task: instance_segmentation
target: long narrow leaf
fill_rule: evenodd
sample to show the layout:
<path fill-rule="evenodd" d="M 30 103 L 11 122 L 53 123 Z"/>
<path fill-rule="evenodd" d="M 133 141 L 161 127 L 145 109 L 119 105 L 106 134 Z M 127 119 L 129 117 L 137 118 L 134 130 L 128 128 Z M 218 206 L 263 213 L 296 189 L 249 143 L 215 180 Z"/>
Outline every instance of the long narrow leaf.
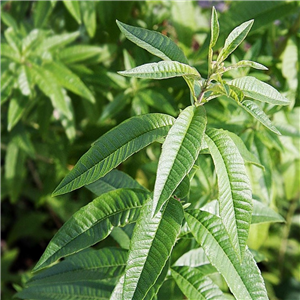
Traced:
<path fill-rule="evenodd" d="M 200 80 L 201 76 L 196 69 L 188 65 L 184 64 L 174 61 L 160 61 L 162 62 L 145 64 L 135 68 L 129 70 L 117 72 L 120 74 L 126 76 L 141 78 L 154 79 L 164 79 L 168 78 L 184 76 L 188 78 L 196 79 Z"/>
<path fill-rule="evenodd" d="M 170 116 L 162 114 L 148 114 L 145 115 L 133 117 L 125 121 L 102 136 L 93 144 L 89 151 L 82 156 L 73 169 L 62 181 L 53 193 L 53 195 L 57 195 L 69 192 L 91 183 L 99 179 L 133 154 L 156 140 L 166 135 L 168 131 L 174 122 L 174 118 Z"/>
<path fill-rule="evenodd" d="M 222 299 L 224 296 L 222 292 L 217 285 L 213 283 L 213 282 L 209 277 L 202 274 L 201 269 L 188 267 L 172 267 L 171 272 L 172 276 L 183 293 L 188 299 L 207 300 L 215 299 L 216 300 Z"/>
<path fill-rule="evenodd" d="M 219 25 L 217 13 L 215 7 L 212 8 L 211 25 L 211 33 L 210 48 L 213 48 L 216 43 L 219 36 Z"/>
<path fill-rule="evenodd" d="M 234 250 L 232 247 L 228 234 L 220 218 L 207 212 L 196 210 L 190 210 L 185 213 L 185 218 L 193 234 L 197 241 L 203 248 L 209 260 L 223 276 L 236 299 L 251 300 L 267 300 L 268 298 L 262 276 L 250 251 L 246 249 L 243 261 L 241 263 Z"/>
<path fill-rule="evenodd" d="M 50 242 L 47 248 L 34 269 L 36 271 L 45 267 L 62 257 L 64 257 L 86 248 L 98 242 L 106 237 L 112 230 L 115 226 L 124 226 L 129 223 L 136 221 L 141 208 L 148 198 L 148 194 L 140 190 L 136 190 L 118 189 L 105 194 L 97 198 L 87 205 L 83 207 L 78 211 L 63 225 Z"/>
<path fill-rule="evenodd" d="M 125 36 L 131 41 L 140 47 L 145 49 L 151 53 L 165 60 L 169 60 L 176 61 L 186 64 L 188 64 L 188 60 L 184 55 L 182 51 L 172 40 L 165 36 L 160 33 L 141 28 L 128 25 L 121 22 L 117 20 L 117 24 Z"/>
<path fill-rule="evenodd" d="M 156 180 L 154 188 L 153 211 L 154 214 L 158 212 L 162 206 L 172 195 L 176 188 L 192 168 L 198 156 L 201 149 L 202 141 L 206 125 L 206 116 L 205 109 L 201 106 L 197 107 L 189 106 L 183 111 L 182 111 L 169 132 L 163 145 L 162 152 L 159 161 Z"/>
<path fill-rule="evenodd" d="M 253 210 L 251 223 L 253 224 L 269 222 L 285 222 L 284 218 L 269 207 L 263 203 L 259 201 L 255 200 L 253 200 Z"/>
<path fill-rule="evenodd" d="M 245 100 L 241 102 L 241 106 L 257 120 L 263 125 L 270 130 L 279 135 L 282 135 L 272 123 L 268 117 L 264 112 L 257 104 L 252 101 L 248 100 Z"/>
<path fill-rule="evenodd" d="M 251 221 L 252 207 L 252 196 L 250 182 L 247 175 L 243 159 L 234 143 L 229 136 L 226 135 L 225 131 L 211 128 L 207 130 L 205 139 L 213 159 L 218 180 L 219 195 L 218 198 L 220 205 L 220 215 L 228 234 L 233 247 L 241 261 L 242 259 L 246 245 Z"/>
<path fill-rule="evenodd" d="M 140 300 L 144 299 L 148 291 L 153 287 L 162 271 L 171 253 L 173 247 L 180 232 L 181 225 L 183 218 L 183 210 L 180 202 L 171 198 L 164 208 L 162 212 L 158 213 L 155 217 L 151 218 L 152 205 L 151 200 L 146 204 L 141 212 L 140 217 L 136 225 L 131 241 L 127 266 L 126 265 L 123 294 L 123 299 L 133 299 Z"/>
<path fill-rule="evenodd" d="M 70 283 L 62 284 L 58 284 L 42 286 L 32 286 L 19 292 L 14 296 L 22 299 L 41 300 L 60 300 L 64 299 L 73 300 L 83 299 L 88 300 L 96 300 L 94 299 L 108 300 L 113 289 L 113 285 L 111 284 L 99 281 L 94 282 L 92 281 L 85 281 L 74 284 Z"/>
<path fill-rule="evenodd" d="M 253 77 L 249 76 L 239 78 L 235 79 L 229 82 L 229 84 L 237 87 L 243 91 L 245 96 L 249 97 L 262 102 L 265 102 L 276 105 L 288 105 L 290 101 L 283 96 L 274 88 L 268 84 L 265 83 Z"/>
<path fill-rule="evenodd" d="M 96 181 L 91 184 L 87 185 L 86 187 L 96 195 L 99 196 L 103 194 L 117 189 L 124 188 L 137 189 L 141 189 L 145 191 L 148 191 L 144 187 L 139 184 L 138 182 L 128 175 L 127 174 L 116 169 L 114 169 L 108 173 L 103 177 Z"/>
<path fill-rule="evenodd" d="M 42 67 L 52 73 L 60 85 L 80 96 L 81 96 L 86 99 L 93 103 L 95 103 L 95 99 L 92 93 L 91 92 L 76 74 L 72 72 L 66 67 L 62 64 L 57 62 L 53 62 L 46 64 Z"/>
<path fill-rule="evenodd" d="M 72 283 L 80 281 L 86 281 L 104 279 L 115 277 L 120 275 L 124 272 L 128 255 L 126 250 L 119 248 L 104 248 L 97 250 L 91 248 L 73 255 L 67 258 L 63 261 L 45 270 L 40 272 L 28 281 L 27 281 L 26 285 L 31 286 L 42 286 L 52 284 L 66 283 L 68 282 Z"/>
<path fill-rule="evenodd" d="M 225 41 L 224 47 L 219 54 L 217 61 L 220 62 L 224 61 L 241 43 L 245 38 L 249 32 L 252 26 L 254 21 L 250 20 L 242 24 L 234 29 L 229 35 Z"/>

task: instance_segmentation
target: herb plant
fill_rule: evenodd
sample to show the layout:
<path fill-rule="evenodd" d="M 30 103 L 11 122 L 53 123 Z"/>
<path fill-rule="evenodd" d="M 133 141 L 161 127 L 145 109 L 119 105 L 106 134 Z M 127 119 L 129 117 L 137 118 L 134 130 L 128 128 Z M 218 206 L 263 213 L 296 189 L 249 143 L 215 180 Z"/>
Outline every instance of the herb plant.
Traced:
<path fill-rule="evenodd" d="M 228 65 L 225 61 L 229 56 L 243 41 L 251 29 L 253 20 L 244 23 L 234 29 L 228 36 L 222 49 L 216 54 L 213 50 L 219 35 L 218 15 L 213 7 L 211 21 L 211 35 L 208 51 L 208 69 L 207 78 L 203 78 L 196 68 L 192 67 L 179 47 L 167 37 L 159 33 L 117 22 L 122 33 L 132 42 L 159 57 L 162 61 L 142 65 L 119 73 L 125 76 L 147 79 L 165 79 L 175 77 L 183 77 L 189 87 L 191 104 L 182 110 L 177 118 L 165 113 L 149 113 L 131 117 L 98 138 L 53 192 L 54 196 L 67 193 L 84 186 L 98 196 L 75 213 L 54 236 L 34 269 L 35 275 L 27 281 L 26 287 L 15 296 L 24 299 L 73 299 L 77 298 L 98 299 L 159 299 L 168 281 L 178 286 L 182 294 L 189 299 L 232 299 L 230 293 L 218 286 L 218 273 L 222 276 L 235 299 L 268 299 L 264 282 L 256 262 L 256 253 L 247 246 L 250 225 L 266 222 L 282 222 L 283 218 L 261 201 L 252 199 L 252 189 L 247 169 L 248 164 L 257 166 L 263 171 L 264 167 L 248 149 L 238 135 L 207 122 L 206 104 L 221 96 L 231 104 L 250 114 L 255 119 L 255 129 L 280 135 L 279 131 L 272 123 L 260 104 L 288 105 L 289 101 L 271 86 L 249 75 L 228 81 L 222 78 L 224 73 L 241 68 L 268 69 L 260 63 L 244 60 Z M 125 173 L 116 168 L 129 157 L 156 141 L 162 144 L 153 192 L 147 189 Z M 208 173 L 213 171 L 207 161 L 207 157 L 211 157 L 219 191 L 204 205 L 199 201 L 190 203 L 191 185 L 198 172 Z M 120 248 L 105 247 L 98 249 L 90 248 L 111 234 L 119 241 Z M 174 248 L 185 242 L 190 242 L 198 246 L 179 257 L 172 256 Z M 262 145 L 257 138 L 256 145 Z"/>

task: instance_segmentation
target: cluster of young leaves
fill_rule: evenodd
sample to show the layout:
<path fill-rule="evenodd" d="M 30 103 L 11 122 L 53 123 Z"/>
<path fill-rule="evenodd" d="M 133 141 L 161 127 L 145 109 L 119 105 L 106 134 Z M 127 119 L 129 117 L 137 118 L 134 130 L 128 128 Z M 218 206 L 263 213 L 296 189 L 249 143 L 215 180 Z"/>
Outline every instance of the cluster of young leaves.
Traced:
<path fill-rule="evenodd" d="M 54 191 L 53 195 L 64 194 L 85 186 L 98 197 L 76 212 L 62 227 L 53 238 L 35 268 L 36 274 L 26 284 L 26 288 L 18 293 L 17 297 L 25 299 L 59 299 L 78 296 L 90 298 L 97 297 L 108 299 L 154 299 L 167 277 L 171 276 L 185 296 L 191 299 L 217 299 L 228 297 L 213 280 L 215 274 L 221 274 L 235 299 L 268 299 L 263 279 L 252 252 L 247 245 L 250 225 L 268 222 L 283 222 L 282 217 L 268 207 L 268 203 L 252 199 L 252 189 L 245 162 L 264 170 L 264 145 L 255 135 L 258 156 L 254 156 L 237 135 L 208 123 L 206 109 L 214 98 L 221 98 L 244 110 L 273 135 L 281 134 L 258 103 L 268 103 L 272 105 L 288 105 L 289 101 L 271 86 L 251 76 L 247 76 L 227 81 L 222 78 L 223 74 L 232 70 L 249 67 L 266 70 L 263 65 L 249 60 L 243 60 L 226 67 L 224 61 L 245 39 L 254 21 L 246 22 L 235 28 L 228 36 L 223 47 L 214 60 L 213 48 L 218 40 L 219 28 L 217 13 L 213 8 L 211 22 L 211 35 L 208 51 L 208 76 L 204 79 L 196 68 L 190 66 L 183 52 L 167 37 L 159 33 L 117 22 L 120 29 L 128 39 L 163 60 L 159 62 L 147 64 L 118 73 L 127 76 L 148 79 L 160 79 L 183 77 L 191 91 L 191 105 L 182 110 L 177 118 L 167 114 L 151 113 L 135 116 L 121 123 L 100 137 L 82 157 Z M 153 193 L 124 173 L 115 169 L 118 165 L 137 152 L 154 142 L 164 139 L 158 165 Z M 216 173 L 218 190 L 217 199 L 196 207 L 189 208 L 191 184 L 199 171 L 206 172 L 207 154 L 211 159 Z M 172 252 L 176 243 L 192 237 L 199 247 L 183 255 L 176 262 L 172 261 Z M 95 250 L 88 248 L 106 238 L 110 233 L 119 241 L 122 249 L 106 248 Z M 50 266 L 65 256 L 65 261 Z"/>

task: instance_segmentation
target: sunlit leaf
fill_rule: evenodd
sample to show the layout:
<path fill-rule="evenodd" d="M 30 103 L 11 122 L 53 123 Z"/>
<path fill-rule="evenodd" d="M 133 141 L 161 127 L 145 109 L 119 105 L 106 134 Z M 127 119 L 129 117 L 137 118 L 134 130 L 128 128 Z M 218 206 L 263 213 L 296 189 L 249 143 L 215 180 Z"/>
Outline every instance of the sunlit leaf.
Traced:
<path fill-rule="evenodd" d="M 183 218 L 183 210 L 180 202 L 171 198 L 162 211 L 158 213 L 155 217 L 151 218 L 152 205 L 151 200 L 146 204 L 141 212 L 139 219 L 135 227 L 131 242 L 125 274 L 123 294 L 123 299 L 142 299 L 156 282 L 159 276 L 162 272 L 178 236 Z"/>
<path fill-rule="evenodd" d="M 252 200 L 253 202 L 253 208 L 251 224 L 270 222 L 285 222 L 284 218 L 279 214 L 269 207 L 263 203 L 256 200 Z"/>
<path fill-rule="evenodd" d="M 184 64 L 174 61 L 160 61 L 162 62 L 145 64 L 135 68 L 129 70 L 123 71 L 119 71 L 118 73 L 125 76 L 135 77 L 139 78 L 158 79 L 163 79 L 183 76 L 194 79 L 201 79 L 201 76 L 196 69 L 188 65 Z"/>
<path fill-rule="evenodd" d="M 169 60 L 176 61 L 186 64 L 188 64 L 187 58 L 184 55 L 182 51 L 172 40 L 165 36 L 160 33 L 141 28 L 128 25 L 121 22 L 117 20 L 117 24 L 124 35 L 131 41 L 140 47 L 145 49 L 151 53 L 165 60 Z"/>
<path fill-rule="evenodd" d="M 218 180 L 218 185 L 219 193 L 218 198 L 220 205 L 220 215 L 225 227 L 227 231 L 233 247 L 241 261 L 245 250 L 251 220 L 252 208 L 252 196 L 250 182 L 247 175 L 243 159 L 240 153 L 234 143 L 224 130 L 210 128 L 206 132 L 205 139 L 213 159 Z"/>
<path fill-rule="evenodd" d="M 114 227 L 119 226 L 124 226 L 129 223 L 137 221 L 138 216 L 141 208 L 148 198 L 148 193 L 140 190 L 118 189 L 104 194 L 94 200 L 79 210 L 63 225 L 50 242 L 44 253 L 35 267 L 34 271 L 42 269 L 62 257 L 75 253 L 96 243 L 107 237 Z"/>
<path fill-rule="evenodd" d="M 119 276 L 124 272 L 127 259 L 127 251 L 119 248 L 103 248 L 98 250 L 94 250 L 93 247 L 85 250 L 68 257 L 60 263 L 54 265 L 50 268 L 43 270 L 32 277 L 26 284 L 30 286 L 43 286 L 51 284 L 67 283 L 68 282 L 72 283 L 80 281 L 104 279 Z"/>
<path fill-rule="evenodd" d="M 219 54 L 217 61 L 220 62 L 224 61 L 241 43 L 245 38 L 249 32 L 252 26 L 254 21 L 250 19 L 250 21 L 245 22 L 239 26 L 234 29 L 229 35 L 225 41 L 224 47 Z"/>
<path fill-rule="evenodd" d="M 81 24 L 81 18 L 80 3 L 77 1 L 62 0 L 65 6 L 69 12 L 74 18 L 77 22 L 79 24 Z"/>
<path fill-rule="evenodd" d="M 112 129 L 99 138 L 85 154 L 80 159 L 70 173 L 66 176 L 53 193 L 53 195 L 63 194 L 89 184 L 99 179 L 133 154 L 156 140 L 166 135 L 174 121 L 174 118 L 170 116 L 161 114 L 149 114 L 147 115 L 133 117 L 125 121 Z"/>
<path fill-rule="evenodd" d="M 171 272 L 172 276 L 183 293 L 188 299 L 192 299 L 207 300 L 213 299 L 217 300 L 222 299 L 223 295 L 222 291 L 219 288 L 210 278 L 201 272 L 201 268 L 193 268 L 183 266 L 185 267 L 172 267 Z"/>
<path fill-rule="evenodd" d="M 263 279 L 254 259 L 252 255 L 248 249 L 246 249 L 242 263 L 240 261 L 233 248 L 226 230 L 220 218 L 210 213 L 198 210 L 190 210 L 185 213 L 186 220 L 193 234 L 197 241 L 203 248 L 212 265 L 221 273 L 236 299 L 251 300 L 267 300 L 268 298 Z"/>
<path fill-rule="evenodd" d="M 176 188 L 192 168 L 198 156 L 201 149 L 203 137 L 206 125 L 206 116 L 205 109 L 201 106 L 197 107 L 189 106 L 183 111 L 181 113 L 170 130 L 163 145 L 162 152 L 159 161 L 156 180 L 154 188 L 153 207 L 153 214 L 157 213 L 165 202 L 171 197 Z"/>
<path fill-rule="evenodd" d="M 210 48 L 213 48 L 216 43 L 217 40 L 219 36 L 219 25 L 217 13 L 215 7 L 212 8 L 211 25 L 211 33 Z"/>
<path fill-rule="evenodd" d="M 269 85 L 253 77 L 249 76 L 245 76 L 245 77 L 238 78 L 231 81 L 228 83 L 230 84 L 237 87 L 243 91 L 245 95 L 246 96 L 262 102 L 265 102 L 276 105 L 288 105 L 289 103 L 288 99 L 287 99 L 279 93 L 276 89 Z"/>

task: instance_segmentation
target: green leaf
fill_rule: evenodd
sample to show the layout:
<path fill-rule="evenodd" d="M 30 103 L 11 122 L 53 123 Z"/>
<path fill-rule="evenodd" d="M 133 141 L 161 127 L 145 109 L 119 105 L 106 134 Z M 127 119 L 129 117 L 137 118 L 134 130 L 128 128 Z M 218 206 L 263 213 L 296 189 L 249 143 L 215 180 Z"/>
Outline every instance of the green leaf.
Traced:
<path fill-rule="evenodd" d="M 252 220 L 251 221 L 252 224 L 270 222 L 285 222 L 284 218 L 269 207 L 261 202 L 256 200 L 252 200 L 253 204 Z"/>
<path fill-rule="evenodd" d="M 142 90 L 137 93 L 136 97 L 140 98 L 140 100 L 148 105 L 153 107 L 157 109 L 162 112 L 169 114 L 173 116 L 177 116 L 177 112 L 176 111 L 165 96 L 161 93 L 158 92 L 154 90 L 146 89 L 147 90 Z"/>
<path fill-rule="evenodd" d="M 95 99 L 92 93 L 91 92 L 76 74 L 72 72 L 66 67 L 63 64 L 52 61 L 52 62 L 44 65 L 43 68 L 48 71 L 51 72 L 61 86 L 62 86 L 76 94 L 88 100 L 92 103 L 95 103 Z"/>
<path fill-rule="evenodd" d="M 12 59 L 14 61 L 19 63 L 20 61 L 20 53 L 11 48 L 8 44 L 1 43 L 1 57 L 6 57 Z"/>
<path fill-rule="evenodd" d="M 19 69 L 18 84 L 19 88 L 21 92 L 24 96 L 29 96 L 31 93 L 31 83 L 30 72 L 28 71 L 28 67 L 25 65 L 24 65 L 19 68 Z"/>
<path fill-rule="evenodd" d="M 264 170 L 264 166 L 260 164 L 259 160 L 258 159 L 253 153 L 248 150 L 243 141 L 239 136 L 231 132 L 227 131 L 226 130 L 226 134 L 229 135 L 229 136 L 235 144 L 243 158 L 246 163 L 249 163 L 257 166 Z"/>
<path fill-rule="evenodd" d="M 34 18 L 34 24 L 35 28 L 42 28 L 45 23 L 47 22 L 48 18 L 52 11 L 54 7 L 52 5 L 50 1 L 39 1 L 35 3 L 33 16 Z"/>
<path fill-rule="evenodd" d="M 112 46 L 108 45 L 101 47 L 86 45 L 75 45 L 61 50 L 58 54 L 58 58 L 66 64 L 76 63 L 88 60 L 88 59 L 96 57 L 98 62 L 101 62 L 107 60 L 111 55 L 112 50 L 114 49 Z"/>
<path fill-rule="evenodd" d="M 125 272 L 123 295 L 123 299 L 135 299 L 139 300 L 144 298 L 147 293 L 156 282 L 171 254 L 172 249 L 180 232 L 181 224 L 183 220 L 183 210 L 180 202 L 171 198 L 162 211 L 158 213 L 155 217 L 151 218 L 152 201 L 149 201 L 144 207 L 137 222 L 131 241 L 127 264 Z"/>
<path fill-rule="evenodd" d="M 56 109 L 66 116 L 68 119 L 72 119 L 72 112 L 70 111 L 68 106 L 65 100 L 65 97 L 62 88 L 58 86 L 57 82 L 53 75 L 48 71 L 38 65 L 32 64 L 31 67 L 31 71 L 33 75 L 35 81 L 39 88 L 44 94 L 50 98 L 53 106 Z"/>
<path fill-rule="evenodd" d="M 128 96 L 124 93 L 122 92 L 114 97 L 114 99 L 105 106 L 102 112 L 98 121 L 100 123 L 105 122 L 108 118 L 112 118 L 116 115 L 122 111 L 128 102 Z"/>
<path fill-rule="evenodd" d="M 14 295 L 17 297 L 22 299 L 41 300 L 63 300 L 61 299 L 75 300 L 79 299 L 92 300 L 99 299 L 104 300 L 108 300 L 113 289 L 113 285 L 105 282 L 97 281 L 83 281 L 75 284 L 69 283 L 63 284 L 59 284 L 40 286 L 31 286 Z"/>
<path fill-rule="evenodd" d="M 190 180 L 188 175 L 186 175 L 177 187 L 174 192 L 174 194 L 177 198 L 181 199 L 186 197 L 188 194 L 190 190 Z"/>
<path fill-rule="evenodd" d="M 72 33 L 67 33 L 59 35 L 55 35 L 44 39 L 41 44 L 38 48 L 38 50 L 43 51 L 54 49 L 56 49 L 67 45 L 75 40 L 79 37 L 80 33 L 77 31 Z M 62 51 L 69 49 L 67 48 L 63 50 Z"/>
<path fill-rule="evenodd" d="M 229 84 L 237 87 L 243 91 L 245 95 L 246 96 L 262 102 L 265 102 L 276 105 L 288 105 L 289 103 L 288 99 L 287 99 L 283 96 L 275 89 L 271 86 L 253 77 L 249 76 L 245 76 L 245 77 L 238 78 L 233 80 L 229 82 Z"/>
<path fill-rule="evenodd" d="M 20 55 L 21 44 L 21 40 L 17 33 L 11 27 L 4 31 L 4 36 L 7 42 L 11 48 L 16 54 Z"/>
<path fill-rule="evenodd" d="M 148 193 L 140 190 L 119 189 L 104 194 L 94 200 L 87 205 L 83 207 L 78 211 L 63 225 L 50 242 L 42 256 L 33 270 L 37 271 L 45 267 L 54 262 L 58 259 L 69 255 L 91 246 L 107 237 L 114 227 L 119 226 L 124 226 L 129 223 L 135 222 L 138 217 L 141 208 L 148 198 Z"/>
<path fill-rule="evenodd" d="M 165 36 L 160 33 L 141 28 L 128 25 L 121 22 L 117 20 L 117 24 L 120 29 L 125 36 L 131 41 L 140 47 L 157 56 L 164 60 L 168 60 L 180 62 L 188 65 L 188 60 L 184 55 L 182 51 L 172 40 Z"/>
<path fill-rule="evenodd" d="M 65 6 L 69 12 L 74 18 L 77 22 L 79 24 L 81 24 L 81 18 L 80 7 L 80 3 L 77 1 L 62 0 Z"/>
<path fill-rule="evenodd" d="M 212 8 L 211 25 L 211 38 L 209 47 L 212 48 L 213 48 L 216 43 L 217 40 L 219 36 L 219 25 L 217 11 L 216 13 L 215 7 Z"/>
<path fill-rule="evenodd" d="M 253 61 L 245 60 L 243 60 L 236 63 L 225 68 L 224 72 L 226 72 L 230 70 L 239 68 L 244 67 L 250 67 L 261 70 L 268 70 L 268 68 L 261 64 Z"/>
<path fill-rule="evenodd" d="M 203 137 L 206 125 L 206 114 L 203 106 L 196 107 L 190 106 L 183 111 L 181 113 L 170 130 L 163 145 L 161 154 L 159 160 L 156 180 L 154 188 L 153 209 L 152 213 L 155 214 L 159 211 L 163 204 L 170 198 L 177 187 L 184 178 L 189 172 L 193 166 L 198 156 L 201 149 Z"/>
<path fill-rule="evenodd" d="M 188 299 L 207 300 L 213 299 L 217 300 L 222 299 L 224 295 L 217 285 L 213 283 L 213 281 L 207 276 L 201 272 L 201 269 L 188 267 L 172 267 L 171 272 L 172 277 L 174 278 L 177 284 L 183 293 Z"/>
<path fill-rule="evenodd" d="M 196 69 L 185 64 L 180 63 L 176 61 L 162 61 L 157 63 L 148 63 L 132 69 L 124 71 L 119 71 L 118 73 L 125 76 L 141 78 L 154 79 L 166 79 L 168 78 L 184 76 L 188 78 L 200 80 L 201 76 Z"/>
<path fill-rule="evenodd" d="M 96 21 L 96 13 L 95 2 L 93 1 L 81 1 L 80 4 L 81 9 L 83 16 L 82 15 L 83 21 L 83 22 L 90 38 L 92 38 L 95 36 L 97 24 Z"/>
<path fill-rule="evenodd" d="M 252 101 L 248 100 L 245 100 L 241 102 L 241 106 L 257 120 L 263 125 L 270 130 L 279 135 L 281 135 L 281 134 L 273 124 L 272 126 L 272 123 L 268 117 L 264 112 L 257 104 Z"/>
<path fill-rule="evenodd" d="M 210 263 L 204 252 L 203 248 L 195 248 L 197 249 L 193 249 L 185 253 L 175 262 L 174 266 L 180 266 L 197 267 L 206 265 Z"/>
<path fill-rule="evenodd" d="M 223 130 L 210 128 L 206 133 L 205 139 L 213 159 L 218 180 L 218 184 L 219 194 L 218 198 L 220 205 L 220 215 L 229 236 L 232 246 L 240 260 L 242 260 L 246 245 L 251 221 L 252 207 L 252 196 L 250 182 L 247 175 L 243 159 L 237 148 L 232 140 Z"/>
<path fill-rule="evenodd" d="M 128 255 L 126 250 L 118 248 L 103 248 L 95 251 L 93 248 L 89 248 L 66 258 L 66 259 L 59 263 L 54 265 L 50 268 L 43 270 L 29 280 L 25 285 L 34 286 L 42 286 L 51 284 L 68 283 L 72 283 L 82 281 L 98 280 L 115 277 L 120 275 L 124 272 Z"/>
<path fill-rule="evenodd" d="M 8 112 L 8 121 L 7 130 L 10 131 L 13 129 L 13 128 L 18 122 L 22 116 L 25 110 L 26 105 L 29 99 L 23 96 L 19 95 L 19 97 L 14 97 L 10 100 Z"/>
<path fill-rule="evenodd" d="M 97 180 L 106 174 L 130 156 L 148 145 L 158 139 L 165 136 L 174 122 L 174 118 L 170 116 L 162 114 L 148 114 L 145 115 L 133 117 L 123 122 L 99 138 L 85 154 L 80 159 L 72 170 L 62 181 L 52 194 L 55 195 L 63 194 L 74 190 L 91 183 Z"/>
<path fill-rule="evenodd" d="M 108 173 L 103 177 L 92 183 L 86 186 L 86 188 L 87 188 L 96 195 L 99 196 L 105 193 L 118 189 L 122 188 L 141 189 L 147 191 L 145 190 L 147 189 L 142 186 L 135 180 L 124 172 L 114 169 Z"/>
<path fill-rule="evenodd" d="M 243 260 L 241 263 L 232 246 L 228 234 L 220 218 L 207 212 L 196 210 L 190 210 L 185 212 L 185 218 L 196 240 L 203 248 L 212 265 L 221 273 L 236 299 L 251 300 L 267 300 L 268 298 L 262 276 L 250 251 L 246 249 Z"/>
<path fill-rule="evenodd" d="M 5 25 L 6 24 L 8 27 L 12 27 L 13 30 L 17 32 L 18 30 L 18 25 L 16 21 L 10 14 L 6 12 L 2 9 L 1 12 L 1 19 Z"/>
<path fill-rule="evenodd" d="M 234 29 L 229 35 L 225 41 L 224 47 L 220 52 L 218 57 L 217 60 L 220 64 L 222 62 L 238 47 L 248 34 L 252 26 L 254 21 L 250 19 L 250 21 L 245 22 L 239 26 Z"/>

